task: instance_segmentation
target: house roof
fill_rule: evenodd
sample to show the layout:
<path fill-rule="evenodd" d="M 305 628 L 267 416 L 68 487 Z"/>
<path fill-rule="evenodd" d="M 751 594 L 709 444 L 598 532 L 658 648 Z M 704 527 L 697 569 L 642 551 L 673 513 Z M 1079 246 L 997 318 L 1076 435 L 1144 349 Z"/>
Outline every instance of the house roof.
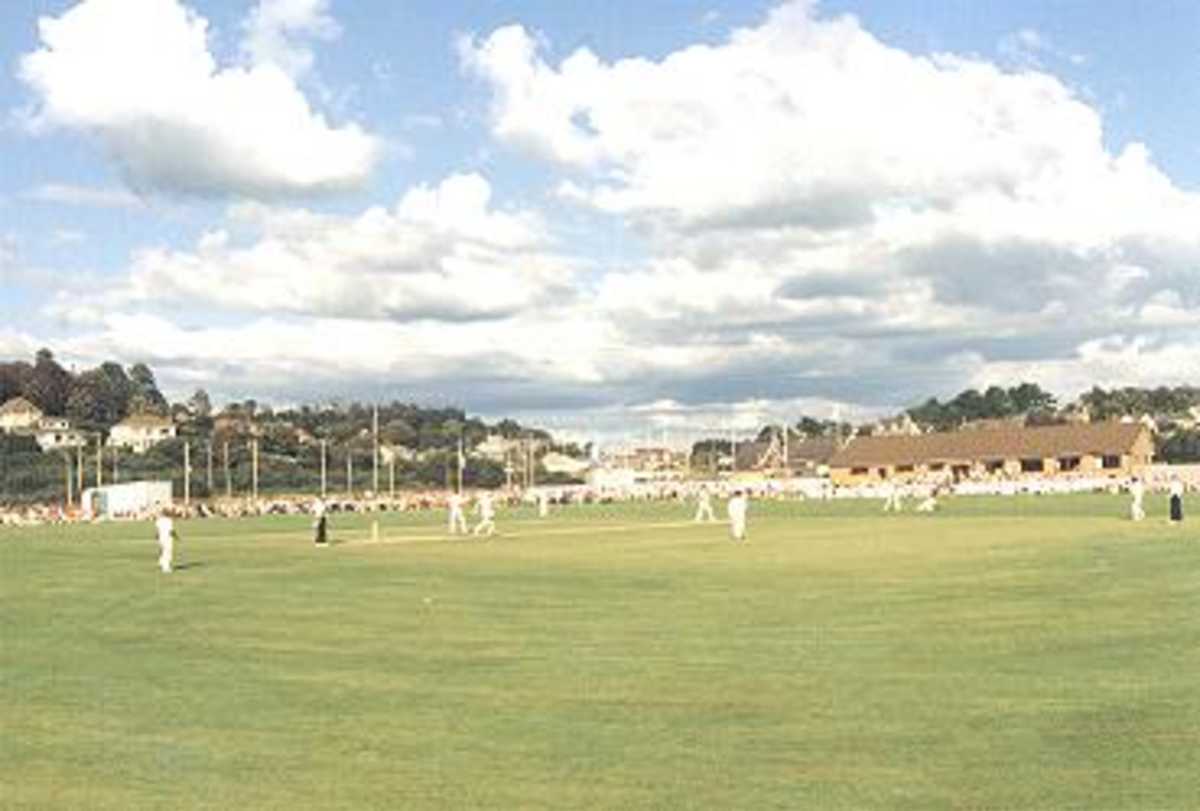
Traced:
<path fill-rule="evenodd" d="M 830 467 L 845 468 L 884 465 L 912 465 L 924 463 L 1033 458 L 1051 458 L 1074 455 L 1101 455 L 1130 453 L 1139 438 L 1148 433 L 1146 427 L 1137 423 L 1102 422 L 1098 423 L 1025 428 L 1019 427 L 984 429 L 905 436 L 857 437 L 833 456 Z"/>
<path fill-rule="evenodd" d="M 25 398 L 20 396 L 10 399 L 0 406 L 0 416 L 26 414 L 41 416 L 43 412 L 35 405 Z"/>
<path fill-rule="evenodd" d="M 801 467 L 826 464 L 834 455 L 838 447 L 837 441 L 832 438 L 805 438 L 788 441 L 788 467 Z M 756 467 L 761 464 L 771 447 L 770 440 L 737 444 L 737 467 L 744 469 Z"/>
<path fill-rule="evenodd" d="M 173 422 L 168 418 L 150 414 L 131 415 L 113 427 L 136 428 L 164 428 L 173 426 Z"/>

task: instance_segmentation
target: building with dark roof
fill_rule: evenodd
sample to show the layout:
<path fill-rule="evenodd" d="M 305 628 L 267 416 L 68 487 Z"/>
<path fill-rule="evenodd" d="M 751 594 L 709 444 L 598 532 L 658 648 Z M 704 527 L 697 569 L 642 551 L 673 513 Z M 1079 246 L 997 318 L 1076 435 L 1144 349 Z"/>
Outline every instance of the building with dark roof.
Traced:
<path fill-rule="evenodd" d="M 889 479 L 906 480 L 937 478 L 963 479 L 996 477 L 1079 475 L 1125 477 L 1136 473 L 1153 461 L 1154 444 L 1150 430 L 1142 423 L 1105 422 L 1038 427 L 1000 427 L 909 436 L 875 436 L 855 438 L 837 452 L 829 462 L 831 478 L 835 484 L 870 483 Z"/>

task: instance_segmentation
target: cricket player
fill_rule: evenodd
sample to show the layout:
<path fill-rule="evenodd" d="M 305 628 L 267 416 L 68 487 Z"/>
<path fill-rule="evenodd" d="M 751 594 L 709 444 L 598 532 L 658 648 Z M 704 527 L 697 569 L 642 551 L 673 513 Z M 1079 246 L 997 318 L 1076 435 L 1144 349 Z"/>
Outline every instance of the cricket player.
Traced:
<path fill-rule="evenodd" d="M 467 534 L 468 528 L 464 512 L 464 500 L 462 495 L 458 493 L 452 493 L 448 499 L 449 521 L 449 534 L 453 535 L 460 534 Z"/>
<path fill-rule="evenodd" d="M 163 511 L 156 519 L 155 524 L 160 550 L 160 554 L 158 562 L 161 572 L 170 574 L 173 570 L 173 559 L 174 543 L 177 537 L 172 518 Z"/>
<path fill-rule="evenodd" d="M 477 511 L 480 517 L 480 521 L 474 528 L 472 534 L 476 536 L 481 535 L 492 536 L 495 532 L 495 510 L 493 500 L 491 494 L 487 493 L 483 493 L 479 497 L 477 505 Z"/>
<path fill-rule="evenodd" d="M 707 487 L 701 487 L 698 496 L 697 510 L 695 515 L 694 522 L 700 522 L 705 521 L 710 522 L 715 521 L 715 518 L 711 502 L 711 497 Z"/>
<path fill-rule="evenodd" d="M 314 519 L 313 523 L 314 535 L 314 545 L 324 547 L 328 546 L 327 531 L 326 506 L 324 502 L 321 498 L 317 498 L 314 503 L 312 508 Z"/>
<path fill-rule="evenodd" d="M 549 514 L 549 500 L 548 493 L 544 491 L 540 491 L 537 495 L 538 511 L 539 518 L 547 518 Z"/>
<path fill-rule="evenodd" d="M 747 496 L 739 490 L 734 492 L 727 505 L 727 511 L 730 523 L 730 529 L 731 539 L 736 543 L 744 543 L 746 538 L 746 528 L 748 505 Z"/>
<path fill-rule="evenodd" d="M 1129 490 L 1132 500 L 1130 507 L 1130 516 L 1132 521 L 1142 521 L 1145 517 L 1145 513 L 1143 504 L 1144 496 L 1144 483 L 1136 476 L 1131 479 L 1129 486 Z"/>
<path fill-rule="evenodd" d="M 1177 523 L 1183 521 L 1183 511 L 1182 500 L 1185 488 L 1183 483 L 1178 477 L 1174 477 L 1169 486 L 1169 520 L 1173 523 Z"/>
<path fill-rule="evenodd" d="M 903 507 L 901 495 L 898 487 L 894 482 L 888 481 L 885 485 L 885 500 L 883 508 L 884 512 L 892 511 L 897 512 L 901 511 Z"/>

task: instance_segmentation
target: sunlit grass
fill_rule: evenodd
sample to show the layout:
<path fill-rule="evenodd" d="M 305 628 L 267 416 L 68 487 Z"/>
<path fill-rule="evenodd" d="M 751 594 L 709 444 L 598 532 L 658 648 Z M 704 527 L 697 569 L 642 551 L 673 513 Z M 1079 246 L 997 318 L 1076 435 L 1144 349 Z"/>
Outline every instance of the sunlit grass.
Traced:
<path fill-rule="evenodd" d="M 180 522 L 182 570 L 160 576 L 149 523 L 0 531 L 0 806 L 18 808 L 987 808 L 1186 809 L 1200 796 L 1200 533 L 1157 517 L 1137 525 L 1124 520 L 1125 499 L 1101 496 L 957 500 L 938 515 L 882 516 L 878 502 L 753 503 L 748 546 L 730 544 L 723 525 L 691 525 L 692 504 L 647 504 L 562 508 L 542 522 L 529 510 L 501 512 L 499 539 L 446 540 L 442 513 L 332 517 L 333 548 L 314 549 L 305 517 Z"/>

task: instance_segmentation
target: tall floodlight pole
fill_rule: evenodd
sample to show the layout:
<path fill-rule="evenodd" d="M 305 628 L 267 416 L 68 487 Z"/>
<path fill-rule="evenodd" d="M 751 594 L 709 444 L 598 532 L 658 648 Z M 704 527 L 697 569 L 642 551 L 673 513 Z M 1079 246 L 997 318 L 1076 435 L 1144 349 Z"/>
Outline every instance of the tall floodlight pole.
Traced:
<path fill-rule="evenodd" d="M 73 479 L 71 465 L 71 456 L 69 451 L 63 454 L 65 465 L 66 504 L 69 509 L 73 505 Z"/>
<path fill-rule="evenodd" d="M 213 465 L 213 446 L 211 434 L 207 446 L 206 486 L 207 484 L 208 497 L 211 498 L 214 484 Z"/>
<path fill-rule="evenodd" d="M 183 488 L 184 508 L 186 512 L 190 507 L 190 443 L 185 440 L 183 447 Z"/>
<path fill-rule="evenodd" d="M 460 433 L 457 450 L 457 491 L 460 495 L 463 490 L 463 482 L 465 462 L 465 458 L 463 444 L 463 439 Z"/>
<path fill-rule="evenodd" d="M 348 449 L 347 454 L 347 467 L 346 488 L 347 496 L 351 497 L 353 493 L 353 470 L 352 449 Z"/>
<path fill-rule="evenodd" d="M 259 484 L 259 448 L 257 438 L 252 440 L 252 500 L 257 503 L 259 494 L 258 492 Z"/>
<path fill-rule="evenodd" d="M 226 440 L 223 444 L 223 462 L 226 497 L 227 499 L 232 497 L 232 483 L 229 456 L 229 442 Z"/>
<path fill-rule="evenodd" d="M 96 450 L 96 481 L 97 487 L 102 486 L 103 478 L 102 438 L 101 434 L 97 433 L 96 438 L 97 445 Z"/>
<path fill-rule="evenodd" d="M 372 430 L 373 444 L 373 468 L 372 487 L 373 493 L 377 496 L 379 492 L 379 421 L 378 406 L 376 405 L 373 412 Z"/>
<path fill-rule="evenodd" d="M 321 498 L 324 499 L 327 494 L 327 440 L 322 439 L 320 443 L 320 488 Z"/>
<path fill-rule="evenodd" d="M 82 498 L 84 487 L 84 459 L 83 455 L 86 439 L 82 437 L 82 441 L 77 446 L 76 475 L 77 473 L 77 490 Z"/>

